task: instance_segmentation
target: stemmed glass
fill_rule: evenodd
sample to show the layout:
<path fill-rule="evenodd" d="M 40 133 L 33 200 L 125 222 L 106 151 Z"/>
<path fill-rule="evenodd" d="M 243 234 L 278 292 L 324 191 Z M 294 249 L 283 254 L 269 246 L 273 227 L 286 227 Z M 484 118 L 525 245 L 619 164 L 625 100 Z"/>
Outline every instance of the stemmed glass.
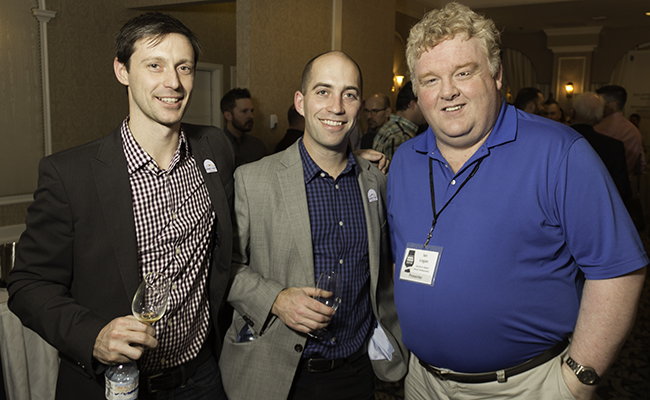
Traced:
<path fill-rule="evenodd" d="M 146 274 L 139 286 L 133 299 L 132 306 L 133 315 L 140 321 L 150 325 L 161 318 L 164 314 L 166 310 L 170 294 L 171 282 L 169 278 L 163 274 L 158 272 L 151 272 Z"/>
<path fill-rule="evenodd" d="M 340 291 L 340 276 L 337 271 L 322 272 L 317 283 L 314 299 L 336 310 L 339 306 L 341 302 Z M 309 334 L 310 336 L 317 339 L 331 342 L 335 342 L 335 338 L 327 329 L 323 328 L 312 331 Z"/>

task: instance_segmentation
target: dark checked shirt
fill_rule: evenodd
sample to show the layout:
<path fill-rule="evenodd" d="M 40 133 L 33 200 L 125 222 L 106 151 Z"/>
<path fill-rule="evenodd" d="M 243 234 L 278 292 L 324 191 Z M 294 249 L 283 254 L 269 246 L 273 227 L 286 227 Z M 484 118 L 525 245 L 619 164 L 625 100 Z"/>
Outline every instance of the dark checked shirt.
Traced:
<path fill-rule="evenodd" d="M 338 270 L 341 280 L 341 303 L 327 329 L 335 336 L 336 340 L 334 344 L 310 338 L 302 357 L 316 356 L 331 359 L 347 357 L 365 345 L 374 322 L 370 299 L 369 288 L 370 272 L 369 268 L 367 227 L 363 205 L 363 200 L 358 181 L 358 167 L 352 153 L 349 154 L 347 165 L 341 174 L 335 179 L 321 169 L 310 157 L 300 139 L 300 150 L 304 173 L 311 230 L 315 273 L 316 281 L 322 272 L 329 270 Z"/>
<path fill-rule="evenodd" d="M 161 169 L 156 163 L 137 143 L 130 132 L 127 117 L 121 128 L 123 146 L 126 157 L 132 193 L 138 251 L 138 257 L 141 279 L 147 272 L 160 271 L 172 279 L 172 288 L 168 307 L 163 318 L 153 324 L 159 342 L 157 349 L 145 351 L 139 363 L 140 371 L 155 371 L 180 365 L 196 357 L 210 329 L 208 297 L 206 287 L 210 258 L 211 233 L 215 215 L 204 181 L 194 159 L 189 151 L 185 135 L 181 129 L 178 147 L 167 170 Z"/>

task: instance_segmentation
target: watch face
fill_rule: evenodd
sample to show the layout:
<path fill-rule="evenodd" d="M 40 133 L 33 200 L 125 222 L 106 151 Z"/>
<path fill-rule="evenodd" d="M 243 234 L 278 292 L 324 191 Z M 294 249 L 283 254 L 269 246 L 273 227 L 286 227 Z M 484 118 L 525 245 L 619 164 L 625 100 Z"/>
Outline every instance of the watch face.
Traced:
<path fill-rule="evenodd" d="M 578 377 L 581 382 L 591 385 L 592 384 L 596 381 L 598 377 L 595 371 L 589 370 L 590 369 L 586 369 L 582 371 L 581 371 Z"/>

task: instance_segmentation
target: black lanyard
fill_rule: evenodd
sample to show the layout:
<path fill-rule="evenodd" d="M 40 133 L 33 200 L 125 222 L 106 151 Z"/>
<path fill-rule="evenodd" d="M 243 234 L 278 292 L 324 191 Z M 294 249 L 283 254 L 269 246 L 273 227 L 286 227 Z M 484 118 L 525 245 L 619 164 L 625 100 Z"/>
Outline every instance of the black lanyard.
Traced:
<path fill-rule="evenodd" d="M 480 165 L 484 158 L 481 158 L 477 163 L 466 180 L 463 182 L 457 190 L 448 201 L 444 205 L 439 212 L 436 212 L 435 193 L 433 177 L 433 158 L 429 158 L 429 171 L 430 185 L 431 199 L 433 214 L 433 219 L 431 228 L 428 234 L 427 239 L 424 246 L 427 246 L 430 240 L 438 218 L 443 211 L 451 202 L 460 191 L 471 178 L 475 175 L 478 170 Z"/>

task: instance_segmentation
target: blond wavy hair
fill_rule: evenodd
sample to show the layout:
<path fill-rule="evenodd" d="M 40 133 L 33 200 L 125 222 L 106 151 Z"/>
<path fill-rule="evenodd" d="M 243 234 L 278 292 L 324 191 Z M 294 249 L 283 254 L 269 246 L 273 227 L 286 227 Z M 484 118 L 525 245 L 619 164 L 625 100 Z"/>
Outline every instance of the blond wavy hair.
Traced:
<path fill-rule="evenodd" d="M 493 21 L 476 13 L 466 6 L 456 2 L 450 2 L 443 8 L 430 11 L 415 25 L 411 29 L 407 43 L 406 54 L 407 62 L 412 80 L 416 82 L 413 86 L 415 92 L 417 87 L 416 62 L 426 52 L 446 40 L 449 40 L 461 35 L 467 40 L 474 38 L 478 39 L 488 59 L 490 73 L 494 77 L 498 75 L 500 64 L 500 34 Z"/>

